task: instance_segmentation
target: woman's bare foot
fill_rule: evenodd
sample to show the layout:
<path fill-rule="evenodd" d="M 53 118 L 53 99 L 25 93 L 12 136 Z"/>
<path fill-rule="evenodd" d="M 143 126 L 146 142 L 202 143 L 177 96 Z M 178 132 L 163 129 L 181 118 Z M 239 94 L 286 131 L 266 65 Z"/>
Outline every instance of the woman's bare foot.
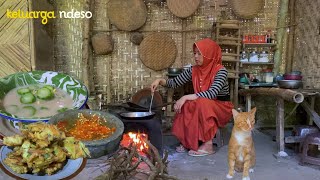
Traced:
<path fill-rule="evenodd" d="M 213 148 L 213 145 L 211 140 L 207 142 L 202 144 L 198 149 L 197 151 L 191 150 L 187 153 L 191 156 L 204 156 L 212 154 L 216 153 L 215 152 Z"/>

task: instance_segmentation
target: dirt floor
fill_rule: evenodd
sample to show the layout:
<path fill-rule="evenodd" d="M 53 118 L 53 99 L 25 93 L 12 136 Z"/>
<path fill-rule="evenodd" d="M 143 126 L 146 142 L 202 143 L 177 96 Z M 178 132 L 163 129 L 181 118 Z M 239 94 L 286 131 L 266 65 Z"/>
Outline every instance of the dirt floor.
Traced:
<path fill-rule="evenodd" d="M 303 166 L 299 166 L 299 156 L 289 149 L 285 151 L 291 156 L 285 159 L 277 159 L 272 155 L 277 152 L 276 146 L 277 148 L 276 142 L 272 141 L 272 137 L 259 131 L 253 134 L 257 157 L 256 160 L 256 165 L 253 173 L 250 173 L 250 179 L 253 180 L 320 180 L 320 166 L 307 165 Z M 215 154 L 203 157 L 194 157 L 190 156 L 186 153 L 176 153 L 174 150 L 175 143 L 174 143 L 173 137 L 166 137 L 166 144 L 169 144 L 166 148 L 170 151 L 169 161 L 170 159 L 169 168 L 169 173 L 183 180 L 223 180 L 227 179 L 226 176 L 228 170 L 227 157 L 228 146 L 226 145 L 219 149 Z M 242 173 L 235 173 L 234 180 L 242 180 Z"/>

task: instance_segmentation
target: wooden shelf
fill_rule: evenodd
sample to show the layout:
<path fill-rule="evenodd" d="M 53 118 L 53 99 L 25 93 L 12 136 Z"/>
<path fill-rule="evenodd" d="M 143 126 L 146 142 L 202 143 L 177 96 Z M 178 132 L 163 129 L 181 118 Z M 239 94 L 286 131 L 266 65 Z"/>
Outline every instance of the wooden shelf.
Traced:
<path fill-rule="evenodd" d="M 222 53 L 222 56 L 231 56 L 240 57 L 240 55 L 239 54 L 231 53 Z"/>
<path fill-rule="evenodd" d="M 228 42 L 218 41 L 216 42 L 220 45 L 228 45 L 237 46 L 241 46 L 241 43 L 236 43 Z"/>
<path fill-rule="evenodd" d="M 228 40 L 239 41 L 243 40 L 241 38 L 231 37 L 226 37 L 220 36 L 222 37 L 217 37 L 218 40 Z"/>
<path fill-rule="evenodd" d="M 228 75 L 227 78 L 232 79 L 239 79 L 239 77 L 238 76 Z"/>
<path fill-rule="evenodd" d="M 250 65 L 272 65 L 275 63 L 265 62 L 241 62 L 240 60 L 240 63 Z"/>
<path fill-rule="evenodd" d="M 218 25 L 215 27 L 222 29 L 226 29 L 239 30 L 241 29 L 241 27 L 232 25 Z"/>
<path fill-rule="evenodd" d="M 270 43 L 243 43 L 243 47 L 273 47 L 277 45 L 278 44 Z"/>
<path fill-rule="evenodd" d="M 227 59 L 223 57 L 222 58 L 222 62 L 241 62 L 237 59 Z"/>

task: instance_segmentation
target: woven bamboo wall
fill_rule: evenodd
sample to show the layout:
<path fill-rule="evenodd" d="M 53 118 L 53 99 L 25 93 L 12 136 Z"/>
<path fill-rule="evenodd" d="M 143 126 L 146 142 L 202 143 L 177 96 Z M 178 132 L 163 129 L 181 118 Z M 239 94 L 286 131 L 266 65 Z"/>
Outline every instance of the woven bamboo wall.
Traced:
<path fill-rule="evenodd" d="M 55 70 L 61 72 L 67 73 L 76 77 L 82 79 L 82 29 L 83 19 L 69 18 L 63 19 L 65 18 L 56 18 L 53 26 L 54 46 L 54 56 Z M 81 11 L 84 6 L 84 0 L 67 0 L 69 1 L 61 0 L 55 0 L 54 2 L 56 14 L 59 14 L 58 11 L 64 11 L 68 12 L 73 9 L 77 11 Z"/>
<path fill-rule="evenodd" d="M 114 51 L 108 55 L 93 55 L 93 65 L 94 91 L 90 94 L 102 94 L 102 99 L 103 103 L 119 102 L 128 100 L 135 92 L 144 87 L 148 87 L 155 78 L 166 77 L 166 70 L 156 71 L 150 69 L 143 65 L 138 55 L 138 46 L 131 43 L 130 38 L 131 32 L 117 31 L 115 27 L 109 23 L 107 15 L 107 5 L 108 1 L 100 0 L 95 0 L 92 22 L 93 22 L 92 34 L 100 32 L 106 32 L 111 35 L 114 41 Z M 158 31 L 164 31 L 175 41 L 178 52 L 174 63 L 171 67 L 181 67 L 188 64 L 193 64 L 192 45 L 196 40 L 206 37 L 212 37 L 212 24 L 221 18 L 221 12 L 226 12 L 227 18 L 236 19 L 228 6 L 227 0 L 221 0 L 217 1 L 211 0 L 201 0 L 200 6 L 194 15 L 183 20 L 173 15 L 168 8 L 166 2 L 146 1 L 148 13 L 146 24 L 138 30 L 146 36 L 151 33 Z M 57 19 L 55 26 L 55 66 L 56 70 L 71 73 L 81 79 L 81 36 L 81 21 L 74 19 Z M 251 20 L 242 20 L 244 32 L 249 33 L 262 34 L 270 29 L 275 32 L 277 12 L 278 12 L 278 0 L 266 1 L 264 10 L 255 18 Z M 65 10 L 76 9 L 81 10 L 84 1 L 57 1 L 57 10 Z M 161 93 L 165 95 L 165 89 L 160 88 Z"/>
<path fill-rule="evenodd" d="M 32 22 L 25 19 L 11 19 L 6 17 L 7 8 L 11 11 L 18 11 L 16 10 L 27 11 L 29 8 L 29 1 L 13 0 L 5 0 L 1 1 L 0 12 L 0 63 L 0 77 L 3 77 L 7 75 L 21 71 L 27 71 L 31 70 L 33 57 L 31 52 L 32 48 L 32 45 L 30 40 L 32 31 L 30 24 Z"/>
<path fill-rule="evenodd" d="M 309 89 L 320 89 L 320 52 L 319 39 L 320 15 L 319 11 L 320 5 L 320 1 L 306 0 L 296 0 L 296 17 L 295 21 L 297 26 L 296 25 L 295 38 L 295 51 L 293 65 L 293 70 L 298 70 L 302 71 L 304 88 Z"/>

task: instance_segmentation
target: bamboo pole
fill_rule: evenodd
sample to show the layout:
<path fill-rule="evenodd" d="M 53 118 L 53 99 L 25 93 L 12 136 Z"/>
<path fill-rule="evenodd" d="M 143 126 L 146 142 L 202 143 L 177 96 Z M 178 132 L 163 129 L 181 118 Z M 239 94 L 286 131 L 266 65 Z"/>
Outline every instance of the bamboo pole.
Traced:
<path fill-rule="evenodd" d="M 87 18 L 85 18 L 83 24 L 83 35 L 82 44 L 83 42 L 82 49 L 82 70 L 83 74 L 82 75 L 82 79 L 84 83 L 87 87 L 90 93 L 94 91 L 93 76 L 92 71 L 93 73 L 93 65 L 92 60 L 90 57 L 91 48 L 89 42 L 90 44 L 90 32 L 92 27 L 91 23 L 91 19 Z M 94 7 L 94 0 L 86 0 L 84 5 L 84 9 L 92 12 L 92 10 Z"/>
<path fill-rule="evenodd" d="M 303 102 L 304 98 L 303 94 L 299 92 L 294 91 L 289 89 L 273 88 L 254 88 L 252 89 L 241 89 L 239 92 L 239 94 L 244 96 L 249 95 L 262 95 L 277 96 L 282 98 L 285 100 L 292 102 L 299 103 Z"/>
<path fill-rule="evenodd" d="M 280 72 L 280 67 L 282 63 L 282 58 L 284 42 L 286 32 L 286 28 L 279 28 L 277 31 L 277 38 L 276 36 L 277 42 L 277 47 L 278 47 L 275 53 L 274 60 L 274 73 L 277 74 Z M 280 7 L 279 14 L 277 22 L 277 27 L 284 27 L 286 24 L 286 16 L 287 18 L 289 0 L 280 0 Z"/>
<path fill-rule="evenodd" d="M 288 44 L 287 59 L 286 63 L 286 67 L 285 71 L 287 72 L 291 72 L 292 70 L 293 59 L 294 51 L 294 41 L 295 25 L 294 27 L 295 21 L 295 0 L 290 0 L 289 4 L 290 16 L 289 36 L 287 44 Z"/>
<path fill-rule="evenodd" d="M 33 18 L 32 18 L 28 20 L 29 31 L 30 37 L 30 46 L 31 51 L 30 56 L 31 70 L 35 70 L 36 68 L 36 56 L 35 58 L 36 53 L 35 38 L 35 26 L 34 24 L 35 22 Z M 33 8 L 33 3 L 35 3 L 30 0 L 28 3 L 29 11 L 31 11 L 35 8 Z"/>

